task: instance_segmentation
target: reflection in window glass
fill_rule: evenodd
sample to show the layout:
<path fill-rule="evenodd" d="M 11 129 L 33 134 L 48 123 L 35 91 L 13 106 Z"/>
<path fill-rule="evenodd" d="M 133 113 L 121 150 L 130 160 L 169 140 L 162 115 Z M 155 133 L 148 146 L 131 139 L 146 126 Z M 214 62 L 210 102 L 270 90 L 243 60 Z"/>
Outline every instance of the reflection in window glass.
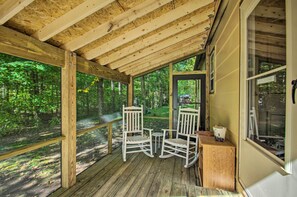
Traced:
<path fill-rule="evenodd" d="M 248 18 L 248 76 L 247 80 L 248 86 L 249 121 L 248 138 L 249 138 L 279 158 L 283 160 L 285 155 L 284 147 L 285 135 L 286 93 L 286 50 L 285 1 L 279 0 L 262 0 L 256 7 Z M 276 14 L 270 10 L 278 10 Z"/>
<path fill-rule="evenodd" d="M 54 191 L 61 187 L 61 171 L 60 167 L 61 151 L 59 142 L 58 144 L 53 144 L 12 158 L 0 161 L 0 196 L 47 196 Z"/>
<path fill-rule="evenodd" d="M 61 124 L 61 92 L 60 88 L 61 78 L 61 72 L 60 68 L 8 55 L 0 54 L 0 138 L 0 153 L 2 153 L 41 141 L 61 135 L 60 122 Z"/>

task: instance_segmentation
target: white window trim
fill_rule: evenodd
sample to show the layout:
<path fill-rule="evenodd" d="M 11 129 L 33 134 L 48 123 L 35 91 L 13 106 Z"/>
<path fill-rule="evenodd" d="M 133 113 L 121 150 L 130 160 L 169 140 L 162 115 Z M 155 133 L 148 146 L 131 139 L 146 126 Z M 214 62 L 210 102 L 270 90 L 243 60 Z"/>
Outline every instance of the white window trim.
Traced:
<path fill-rule="evenodd" d="M 250 1 L 245 1 L 241 4 L 240 8 L 241 20 L 240 18 L 241 26 L 241 47 L 240 70 L 240 139 L 248 142 L 249 143 L 265 156 L 278 165 L 282 175 L 284 175 L 292 173 L 292 165 L 291 156 L 292 148 L 291 143 L 287 143 L 291 135 L 290 134 L 291 130 L 287 128 L 287 124 L 286 122 L 285 157 L 285 161 L 281 160 L 261 146 L 257 144 L 251 140 L 247 138 L 248 124 L 248 96 L 247 98 L 248 92 L 248 80 L 255 77 L 259 76 L 259 75 L 248 78 L 247 67 L 247 61 L 248 57 L 247 52 L 247 20 L 249 16 L 260 1 L 261 0 L 248 0 Z M 283 67 L 279 67 L 280 70 L 284 69 Z M 275 72 L 275 69 L 271 71 L 271 72 Z M 288 6 L 286 3 L 286 7 Z M 268 73 L 264 73 L 265 75 Z M 287 93 L 288 96 L 288 90 Z M 286 114 L 287 117 L 287 111 Z"/>

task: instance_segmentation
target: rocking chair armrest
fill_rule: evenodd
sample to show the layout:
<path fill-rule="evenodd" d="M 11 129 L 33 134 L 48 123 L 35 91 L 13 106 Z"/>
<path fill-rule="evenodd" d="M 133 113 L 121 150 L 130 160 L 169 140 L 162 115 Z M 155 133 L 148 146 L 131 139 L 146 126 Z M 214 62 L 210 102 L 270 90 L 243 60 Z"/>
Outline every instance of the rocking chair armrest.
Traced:
<path fill-rule="evenodd" d="M 177 132 L 177 130 L 175 129 L 163 129 L 161 130 L 165 133 L 170 131 L 174 131 Z"/>
<path fill-rule="evenodd" d="M 148 131 L 149 132 L 149 136 L 151 139 L 153 129 L 145 128 L 143 128 L 143 131 Z"/>
<path fill-rule="evenodd" d="M 195 134 L 183 134 L 179 133 L 178 135 L 180 135 L 188 138 L 186 139 L 189 140 L 192 138 L 195 138 L 197 142 L 198 136 Z"/>
<path fill-rule="evenodd" d="M 164 140 L 166 136 L 166 132 L 170 132 L 168 131 L 174 132 L 172 131 L 177 132 L 177 130 L 175 129 L 162 129 L 163 133 L 164 131 L 163 136 L 163 138 Z"/>
<path fill-rule="evenodd" d="M 153 129 L 146 128 L 142 128 L 144 129 L 142 130 L 153 131 Z"/>

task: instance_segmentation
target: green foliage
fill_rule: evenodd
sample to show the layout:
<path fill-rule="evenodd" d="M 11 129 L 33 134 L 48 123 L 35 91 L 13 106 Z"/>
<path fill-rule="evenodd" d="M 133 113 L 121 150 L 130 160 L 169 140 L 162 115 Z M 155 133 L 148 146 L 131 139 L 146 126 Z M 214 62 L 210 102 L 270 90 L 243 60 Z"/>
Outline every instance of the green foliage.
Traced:
<path fill-rule="evenodd" d="M 179 62 L 174 64 L 173 67 L 173 71 L 178 72 L 189 71 L 193 71 L 194 69 L 195 62 L 196 60 L 196 56 L 191 58 L 190 58 Z"/>
<path fill-rule="evenodd" d="M 163 106 L 168 106 L 169 98 L 169 69 L 170 68 L 166 67 L 161 69 L 144 76 L 136 78 L 134 81 L 134 105 L 143 105 L 145 109 L 144 109 L 146 114 L 150 114 L 153 109 L 159 108 Z"/>
<path fill-rule="evenodd" d="M 60 112 L 60 68 L 50 66 L 36 62 L 30 61 L 15 57 L 2 54 L 0 54 L 0 107 L 1 111 L 0 116 L 0 136 L 6 135 L 15 132 L 19 132 L 29 126 L 37 127 L 46 122 L 56 113 Z"/>

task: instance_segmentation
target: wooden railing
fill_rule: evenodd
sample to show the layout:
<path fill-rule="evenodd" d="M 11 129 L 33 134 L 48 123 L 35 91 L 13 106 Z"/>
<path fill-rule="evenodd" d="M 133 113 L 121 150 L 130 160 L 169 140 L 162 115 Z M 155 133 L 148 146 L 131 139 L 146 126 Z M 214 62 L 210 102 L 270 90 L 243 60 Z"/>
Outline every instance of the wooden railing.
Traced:
<path fill-rule="evenodd" d="M 58 136 L 60 137 L 53 138 L 49 140 L 44 141 L 28 145 L 24 147 L 14 150 L 8 152 L 3 154 L 0 154 L 0 161 L 3 160 L 16 156 L 35 150 L 46 146 L 60 142 L 64 140 L 65 138 L 65 136 Z M 107 127 L 108 129 L 108 152 L 109 154 L 112 153 L 112 124 L 122 120 L 122 118 L 118 118 L 106 123 L 97 125 L 93 127 L 85 129 L 79 130 L 77 132 L 77 136 L 80 136 L 100 128 Z"/>
<path fill-rule="evenodd" d="M 57 143 L 65 139 L 65 136 L 61 136 L 49 140 L 40 142 L 23 147 L 15 150 L 10 151 L 6 153 L 0 155 L 0 161 L 3 160 L 16 156 L 32 151 L 52 144 Z"/>
<path fill-rule="evenodd" d="M 97 125 L 93 127 L 88 128 L 79 130 L 77 132 L 77 136 L 80 136 L 92 131 L 94 131 L 94 130 L 106 127 L 108 128 L 108 154 L 111 154 L 112 152 L 112 126 L 113 124 L 122 120 L 122 118 L 119 118 L 115 119 L 109 122 Z"/>

